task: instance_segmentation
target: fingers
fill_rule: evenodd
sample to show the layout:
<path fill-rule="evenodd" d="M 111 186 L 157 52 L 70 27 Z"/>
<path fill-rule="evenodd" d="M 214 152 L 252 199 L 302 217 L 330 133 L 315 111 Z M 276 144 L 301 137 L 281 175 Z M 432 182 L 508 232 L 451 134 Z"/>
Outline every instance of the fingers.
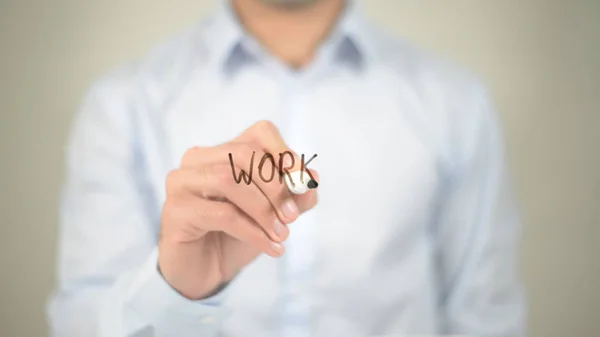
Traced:
<path fill-rule="evenodd" d="M 184 155 L 181 164 L 182 169 L 196 168 L 207 165 L 227 163 L 231 164 L 232 161 L 249 172 L 251 167 L 256 167 L 264 154 L 263 148 L 253 142 L 236 142 L 223 144 L 215 147 L 206 147 L 208 148 L 196 147 L 190 148 Z"/>
<path fill-rule="evenodd" d="M 258 165 L 261 160 L 264 165 L 264 159 L 275 163 L 279 169 L 278 172 L 285 173 L 300 170 L 302 165 L 302 158 L 296 153 L 288 147 L 277 128 L 272 122 L 263 120 L 256 123 L 246 130 L 231 142 L 216 147 L 208 148 L 204 148 L 196 147 L 188 150 L 182 162 L 182 167 L 196 167 L 203 164 L 226 161 L 229 160 L 230 153 L 233 158 L 242 158 L 245 165 L 252 163 Z M 304 158 L 307 165 L 316 155 L 310 158 Z M 311 177 L 313 172 L 308 172 Z"/>
<path fill-rule="evenodd" d="M 237 137 L 236 141 L 257 143 L 265 152 L 273 154 L 273 156 L 281 158 L 282 163 L 277 163 L 284 173 L 287 170 L 292 171 L 300 169 L 300 158 L 285 142 L 276 126 L 271 122 L 266 120 L 262 120 L 253 125 Z"/>
<path fill-rule="evenodd" d="M 234 182 L 242 187 L 252 184 L 256 185 L 272 204 L 281 222 L 288 224 L 296 220 L 300 213 L 297 205 L 279 173 L 279 158 L 275 158 L 271 153 L 267 152 L 258 144 L 254 142 L 248 143 L 229 143 L 211 148 L 192 148 L 185 154 L 182 164 L 182 169 L 197 169 L 216 165 L 224 170 L 216 172 L 218 177 L 217 182 L 226 186 Z M 291 153 L 286 158 L 292 158 Z M 229 168 L 225 169 L 225 163 Z"/>
<path fill-rule="evenodd" d="M 281 256 L 285 250 L 283 244 L 272 241 L 259 226 L 241 210 L 231 203 L 215 201 L 200 198 L 184 200 L 177 205 L 169 205 L 171 210 L 170 214 L 174 214 L 181 219 L 176 222 L 188 227 L 184 231 L 208 232 L 215 231 L 222 231 L 235 238 L 256 248 L 256 249 L 274 257 Z"/>
<path fill-rule="evenodd" d="M 207 209 L 193 220 L 198 231 L 223 231 L 242 241 L 251 243 L 264 252 L 273 256 L 284 249 L 281 244 L 289 235 L 288 224 L 296 220 L 300 214 L 314 207 L 317 203 L 317 194 L 314 189 L 302 195 L 292 195 L 280 175 L 281 169 L 295 170 L 300 168 L 301 159 L 288 148 L 277 129 L 272 123 L 264 121 L 255 124 L 232 142 L 218 146 L 205 148 L 197 147 L 189 149 L 184 156 L 180 169 L 172 172 L 167 179 L 167 195 L 191 203 L 198 203 L 199 207 L 219 207 L 213 210 Z M 210 219 L 222 219 L 226 217 L 219 212 L 230 211 L 233 218 L 223 222 Z M 308 171 L 311 177 L 318 180 L 318 175 L 313 171 Z"/>
<path fill-rule="evenodd" d="M 187 199 L 226 200 L 235 205 L 262 228 L 274 241 L 280 242 L 286 240 L 290 232 L 279 219 L 272 203 L 255 184 L 237 184 L 230 175 L 229 168 L 222 164 L 206 166 L 196 170 L 175 170 L 167 177 L 167 195 Z"/>
<path fill-rule="evenodd" d="M 257 143 L 267 152 L 273 154 L 279 154 L 287 151 L 291 151 L 284 141 L 277 128 L 271 121 L 259 121 L 249 128 L 236 138 L 236 141 L 245 142 L 253 142 Z"/>
<path fill-rule="evenodd" d="M 279 173 L 287 174 L 290 179 L 289 174 L 294 171 L 302 169 L 302 158 L 288 147 L 277 128 L 272 122 L 266 121 L 259 121 L 244 132 L 234 141 L 241 142 L 245 142 L 258 145 L 265 152 L 268 157 L 263 157 L 258 165 L 260 174 L 260 168 L 272 167 L 274 161 L 279 169 Z M 283 207 L 275 209 L 282 210 L 279 214 L 280 219 L 286 223 L 290 223 L 296 220 L 300 213 L 315 206 L 311 202 L 316 199 L 315 191 L 311 191 L 310 194 L 303 197 L 292 195 L 287 188 L 281 176 L 277 184 L 270 177 L 266 179 L 255 179 L 256 183 L 263 192 L 276 206 L 278 200 L 283 200 Z M 315 179 L 316 171 L 305 169 L 310 178 Z M 303 203 L 302 207 L 297 206 L 299 201 Z M 306 158 L 308 163 L 313 158 Z M 260 166 L 266 162 L 269 162 L 266 165 Z"/>

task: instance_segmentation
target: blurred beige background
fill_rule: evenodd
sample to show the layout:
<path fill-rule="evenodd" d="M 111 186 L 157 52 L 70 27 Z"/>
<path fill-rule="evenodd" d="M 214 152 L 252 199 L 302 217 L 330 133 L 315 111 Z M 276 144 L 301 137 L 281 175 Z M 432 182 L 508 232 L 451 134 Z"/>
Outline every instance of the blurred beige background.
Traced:
<path fill-rule="evenodd" d="M 494 95 L 503 120 L 510 153 L 510 162 L 524 213 L 523 272 L 529 290 L 531 335 L 541 337 L 600 336 L 600 102 L 600 0 L 531 1 L 433 0 L 369 0 L 364 2 L 369 15 L 393 31 L 469 68 L 483 77 Z M 58 0 L 0 0 L 0 271 L 0 336 L 47 336 L 44 312 L 45 301 L 53 285 L 58 191 L 63 173 L 63 147 L 73 114 L 84 92 L 95 78 L 123 62 L 140 56 L 152 46 L 203 17 L 214 6 L 211 0 L 114 0 L 92 1 Z"/>

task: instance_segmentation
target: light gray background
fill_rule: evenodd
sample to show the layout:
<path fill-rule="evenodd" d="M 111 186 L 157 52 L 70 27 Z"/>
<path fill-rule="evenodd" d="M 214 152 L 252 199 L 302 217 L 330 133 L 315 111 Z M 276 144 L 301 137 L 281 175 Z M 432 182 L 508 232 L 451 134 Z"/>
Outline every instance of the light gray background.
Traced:
<path fill-rule="evenodd" d="M 491 89 L 504 122 L 512 169 L 524 213 L 523 272 L 529 290 L 531 335 L 540 337 L 600 336 L 600 187 L 600 0 L 529 1 L 471 0 L 458 1 L 410 0 L 364 0 L 369 15 L 397 33 L 457 62 L 481 75 Z M 140 56 L 152 46 L 198 20 L 212 8 L 213 0 L 109 0 L 97 1 L 53 0 L 0 0 L 0 277 L 0 336 L 46 336 L 44 303 L 53 285 L 58 191 L 63 173 L 63 147 L 73 114 L 84 92 L 95 78 L 123 62 Z"/>

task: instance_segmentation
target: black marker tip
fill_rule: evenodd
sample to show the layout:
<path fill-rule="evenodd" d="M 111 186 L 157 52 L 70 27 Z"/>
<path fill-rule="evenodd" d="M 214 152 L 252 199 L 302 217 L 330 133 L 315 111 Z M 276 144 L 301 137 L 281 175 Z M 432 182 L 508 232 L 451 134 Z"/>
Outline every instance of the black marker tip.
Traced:
<path fill-rule="evenodd" d="M 312 179 L 307 183 L 307 187 L 310 189 L 314 189 L 318 187 L 318 182 L 316 180 Z"/>

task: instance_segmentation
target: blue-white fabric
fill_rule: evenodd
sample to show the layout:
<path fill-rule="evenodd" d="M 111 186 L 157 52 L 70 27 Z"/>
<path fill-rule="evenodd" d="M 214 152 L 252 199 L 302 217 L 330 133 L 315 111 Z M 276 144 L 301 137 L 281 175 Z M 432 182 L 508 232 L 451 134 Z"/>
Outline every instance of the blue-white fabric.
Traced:
<path fill-rule="evenodd" d="M 477 336 L 522 336 L 525 332 L 525 299 L 518 272 L 519 219 L 507 174 L 501 130 L 489 96 L 477 77 L 371 25 L 352 2 L 328 40 L 321 46 L 313 63 L 301 70 L 291 69 L 272 56 L 242 29 L 225 0 L 216 12 L 201 24 L 169 40 L 140 60 L 112 72 L 96 82 L 86 96 L 75 122 L 68 148 L 68 167 L 60 219 L 58 286 L 48 307 L 53 336 L 131 337 L 153 332 L 156 336 L 199 337 L 392 336 L 450 334 Z M 320 172 L 319 204 L 292 224 L 285 255 L 277 259 L 262 255 L 249 265 L 220 293 L 202 301 L 187 300 L 170 287 L 157 270 L 157 251 L 166 175 L 178 166 L 185 151 L 192 146 L 213 146 L 229 141 L 259 120 L 272 120 L 292 149 L 309 157 L 319 155 L 308 167 Z"/>

